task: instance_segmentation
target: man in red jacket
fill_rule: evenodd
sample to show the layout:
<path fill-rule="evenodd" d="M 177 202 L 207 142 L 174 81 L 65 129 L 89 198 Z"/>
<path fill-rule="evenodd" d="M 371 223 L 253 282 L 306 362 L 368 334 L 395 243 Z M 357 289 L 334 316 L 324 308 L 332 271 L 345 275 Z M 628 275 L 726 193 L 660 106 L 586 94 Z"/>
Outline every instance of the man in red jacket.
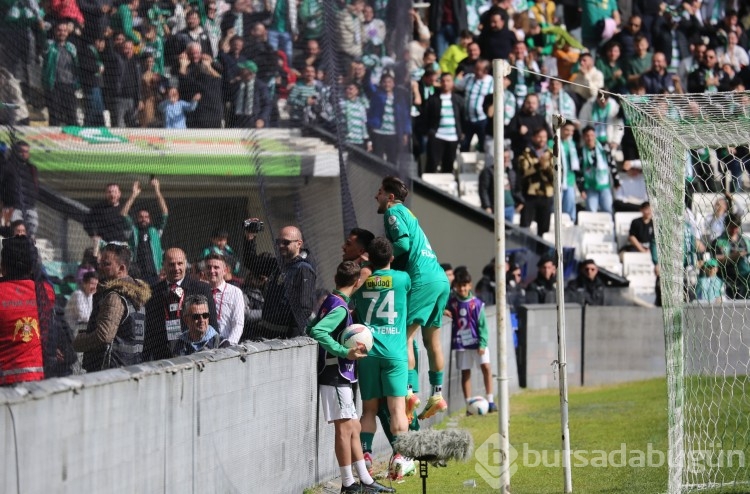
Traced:
<path fill-rule="evenodd" d="M 42 299 L 38 299 L 35 282 L 32 275 L 38 259 L 37 250 L 29 238 L 24 236 L 18 236 L 3 240 L 2 247 L 0 290 L 0 386 L 44 379 L 44 366 L 42 348 L 42 336 L 46 338 L 48 322 L 40 321 L 40 314 L 51 314 L 54 302 L 54 295 L 50 286 L 39 294 Z"/>

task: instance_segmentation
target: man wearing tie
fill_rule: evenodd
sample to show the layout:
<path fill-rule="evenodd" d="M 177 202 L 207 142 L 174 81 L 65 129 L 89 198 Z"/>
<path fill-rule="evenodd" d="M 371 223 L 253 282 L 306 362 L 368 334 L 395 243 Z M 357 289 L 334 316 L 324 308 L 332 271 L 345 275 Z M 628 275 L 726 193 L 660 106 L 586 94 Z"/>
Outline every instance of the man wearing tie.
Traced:
<path fill-rule="evenodd" d="M 242 290 L 236 286 L 229 284 L 224 280 L 227 272 L 227 265 L 223 256 L 215 253 L 208 255 L 205 259 L 205 276 L 209 283 L 216 307 L 218 324 L 216 328 L 222 338 L 227 340 L 234 345 L 238 344 L 244 330 L 244 311 L 245 305 Z"/>
<path fill-rule="evenodd" d="M 257 79 L 257 65 L 252 61 L 245 61 L 237 64 L 240 73 L 232 82 L 230 89 L 232 106 L 231 127 L 238 128 L 263 128 L 268 126 L 270 120 L 272 105 L 268 86 L 263 82 Z"/>
<path fill-rule="evenodd" d="M 146 306 L 146 325 L 143 357 L 143 361 L 157 360 L 173 357 L 175 347 L 182 333 L 187 330 L 182 317 L 184 299 L 190 295 L 203 295 L 208 299 L 210 316 L 209 323 L 212 327 L 217 327 L 217 317 L 216 306 L 209 286 L 205 283 L 186 277 L 186 270 L 187 266 L 185 252 L 178 248 L 169 248 L 164 255 L 163 267 L 166 278 L 152 287 L 152 296 Z"/>

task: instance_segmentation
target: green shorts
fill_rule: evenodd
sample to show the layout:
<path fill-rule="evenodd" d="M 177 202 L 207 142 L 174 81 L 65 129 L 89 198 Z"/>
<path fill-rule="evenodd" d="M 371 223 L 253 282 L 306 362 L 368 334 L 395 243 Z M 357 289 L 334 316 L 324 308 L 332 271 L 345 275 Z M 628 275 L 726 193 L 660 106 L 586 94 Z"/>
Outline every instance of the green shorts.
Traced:
<path fill-rule="evenodd" d="M 360 392 L 363 401 L 372 399 L 392 396 L 395 397 L 403 397 L 407 395 L 408 375 L 408 364 L 406 360 L 402 360 L 385 359 L 378 357 L 368 357 L 358 361 L 358 372 Z"/>
<path fill-rule="evenodd" d="M 439 281 L 424 284 L 413 287 L 409 293 L 408 305 L 407 326 L 417 323 L 422 327 L 442 327 L 443 312 L 447 304 L 450 294 L 450 286 L 447 280 Z"/>

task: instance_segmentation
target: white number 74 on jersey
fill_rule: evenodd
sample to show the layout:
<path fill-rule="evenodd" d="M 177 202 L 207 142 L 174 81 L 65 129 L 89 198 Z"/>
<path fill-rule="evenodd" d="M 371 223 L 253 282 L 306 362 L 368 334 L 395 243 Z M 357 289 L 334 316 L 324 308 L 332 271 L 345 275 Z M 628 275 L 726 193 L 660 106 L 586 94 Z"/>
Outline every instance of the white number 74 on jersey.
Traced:
<path fill-rule="evenodd" d="M 394 293 L 393 291 L 386 291 L 385 296 L 376 310 L 375 307 L 379 299 L 382 292 L 372 291 L 366 291 L 361 294 L 364 299 L 369 299 L 369 305 L 367 311 L 365 323 L 369 325 L 371 324 L 373 313 L 375 311 L 375 315 L 379 320 L 387 319 L 389 325 L 395 324 L 398 314 L 395 310 Z"/>

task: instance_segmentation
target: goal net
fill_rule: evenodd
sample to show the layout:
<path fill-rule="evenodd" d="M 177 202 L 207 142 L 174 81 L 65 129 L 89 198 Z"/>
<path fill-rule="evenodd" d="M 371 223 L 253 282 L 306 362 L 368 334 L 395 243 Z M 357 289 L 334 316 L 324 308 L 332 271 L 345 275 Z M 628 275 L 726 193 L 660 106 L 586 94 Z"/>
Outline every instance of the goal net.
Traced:
<path fill-rule="evenodd" d="M 750 487 L 750 422 L 748 418 L 749 403 L 746 395 L 750 354 L 750 328 L 747 324 L 750 271 L 747 255 L 750 239 L 742 232 L 750 230 L 747 174 L 750 170 L 750 94 L 742 91 L 703 94 L 627 96 L 622 99 L 629 128 L 637 144 L 653 209 L 665 336 L 669 415 L 669 493 L 700 492 L 746 492 Z"/>

